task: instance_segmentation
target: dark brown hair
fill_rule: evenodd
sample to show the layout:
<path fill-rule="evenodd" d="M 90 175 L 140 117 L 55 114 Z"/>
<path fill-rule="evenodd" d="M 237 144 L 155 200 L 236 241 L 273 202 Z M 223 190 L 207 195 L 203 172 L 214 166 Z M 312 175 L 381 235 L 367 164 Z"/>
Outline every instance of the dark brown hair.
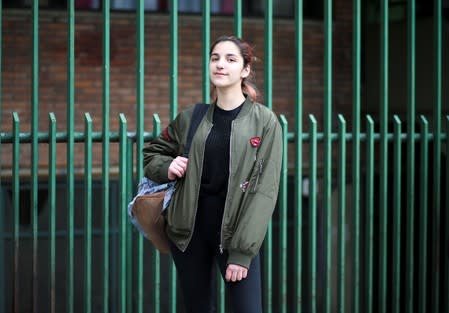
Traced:
<path fill-rule="evenodd" d="M 228 41 L 233 42 L 239 49 L 241 55 L 243 59 L 243 64 L 244 68 L 251 65 L 255 58 L 253 54 L 253 48 L 245 41 L 240 38 L 233 36 L 220 36 L 211 46 L 209 55 L 211 55 L 213 50 L 218 43 Z M 250 74 L 245 78 L 243 78 L 241 84 L 243 93 L 248 96 L 249 96 L 252 101 L 256 101 L 257 97 L 257 89 L 251 81 L 253 76 L 253 72 L 251 68 Z M 216 98 L 216 93 L 215 88 L 212 88 L 211 93 L 211 97 L 215 102 Z"/>

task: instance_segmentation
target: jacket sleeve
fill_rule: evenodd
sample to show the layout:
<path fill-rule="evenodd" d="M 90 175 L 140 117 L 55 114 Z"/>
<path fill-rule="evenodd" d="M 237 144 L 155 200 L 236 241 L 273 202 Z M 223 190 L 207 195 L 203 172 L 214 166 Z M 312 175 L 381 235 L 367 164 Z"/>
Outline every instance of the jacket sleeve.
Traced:
<path fill-rule="evenodd" d="M 249 268 L 251 260 L 259 251 L 265 237 L 268 224 L 275 208 L 278 195 L 281 165 L 282 159 L 282 147 L 281 128 L 274 113 L 273 113 L 266 126 L 260 147 L 247 192 L 248 192 L 247 198 L 243 201 L 248 201 L 245 210 L 241 212 L 228 250 L 229 251 L 228 264 L 237 264 Z"/>
<path fill-rule="evenodd" d="M 168 178 L 168 169 L 171 163 L 180 153 L 182 138 L 181 139 L 182 133 L 178 130 L 182 129 L 182 118 L 180 113 L 176 119 L 171 122 L 163 131 L 146 146 L 143 149 L 143 157 L 144 175 L 148 178 L 158 183 L 165 183 L 170 181 Z"/>

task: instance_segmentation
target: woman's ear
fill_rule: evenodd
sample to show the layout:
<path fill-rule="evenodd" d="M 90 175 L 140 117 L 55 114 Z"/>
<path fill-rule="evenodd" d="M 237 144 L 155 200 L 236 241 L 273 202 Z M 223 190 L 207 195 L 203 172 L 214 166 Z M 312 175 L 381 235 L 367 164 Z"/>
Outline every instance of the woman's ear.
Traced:
<path fill-rule="evenodd" d="M 250 70 L 250 65 L 245 66 L 242 70 L 241 75 L 241 77 L 242 79 L 247 78 L 249 76 L 251 69 Z"/>

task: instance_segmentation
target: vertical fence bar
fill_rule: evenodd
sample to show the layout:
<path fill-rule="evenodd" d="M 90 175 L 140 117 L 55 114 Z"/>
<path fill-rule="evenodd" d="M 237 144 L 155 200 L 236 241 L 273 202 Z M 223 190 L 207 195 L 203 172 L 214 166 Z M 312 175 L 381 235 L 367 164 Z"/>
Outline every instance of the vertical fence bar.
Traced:
<path fill-rule="evenodd" d="M 4 210 L 0 210 L 0 275 L 6 276 L 5 270 L 4 253 L 5 246 L 4 227 L 4 218 L 5 214 Z M 0 2 L 0 73 L 3 73 L 2 68 L 2 61 L 3 41 L 2 37 L 3 29 L 3 5 L 1 0 Z M 5 284 L 4 280 L 0 280 L 0 313 L 4 313 L 6 304 L 5 295 Z M 0 133 L 1 131 L 1 127 L 3 121 L 2 116 L 3 111 L 2 100 L 2 75 L 0 75 Z M 2 184 L 2 175 L 0 174 L 0 203 L 3 201 Z M 1 173 L 2 169 L 2 143 L 0 137 L 0 173 Z"/>
<path fill-rule="evenodd" d="M 56 118 L 54 113 L 49 113 L 49 141 L 48 164 L 48 193 L 49 215 L 49 257 L 49 293 L 50 297 L 49 306 L 49 311 L 52 313 L 56 313 L 56 239 L 55 235 L 56 233 Z"/>
<path fill-rule="evenodd" d="M 448 183 L 449 175 L 449 116 L 446 116 L 445 120 L 446 128 L 446 143 L 445 141 L 446 149 L 446 160 L 445 164 L 446 168 L 445 177 L 445 196 L 445 206 L 444 225 L 449 225 L 449 181 Z M 443 265 L 442 286 L 441 290 L 443 295 L 449 294 L 449 264 Z M 443 243 L 443 247 L 449 248 L 449 230 L 447 226 L 442 228 L 443 234 L 442 233 Z M 449 312 L 449 297 L 442 297 L 442 312 Z M 449 251 L 447 251 L 443 258 L 449 258 Z"/>
<path fill-rule="evenodd" d="M 288 133 L 288 122 L 284 115 L 281 115 L 279 119 L 283 131 L 282 134 L 283 146 L 282 162 L 280 186 L 279 208 L 280 212 L 279 219 L 279 277 L 279 313 L 287 313 L 287 286 L 288 282 L 287 273 L 287 253 L 288 249 L 287 234 L 287 189 L 288 167 L 288 141 L 287 137 Z"/>
<path fill-rule="evenodd" d="M 309 171 L 310 175 L 309 212 L 309 251 L 310 255 L 309 259 L 310 291 L 309 313 L 316 313 L 317 297 L 317 268 L 316 264 L 317 256 L 317 123 L 315 118 L 313 115 L 309 115 L 310 139 L 310 152 L 309 161 L 310 167 Z"/>
<path fill-rule="evenodd" d="M 0 214 L 0 274 L 2 277 L 6 277 L 5 264 L 5 247 L 6 237 L 4 225 L 5 225 L 5 210 L 3 205 L 1 205 Z M 6 294 L 5 284 L 4 280 L 0 280 L 0 313 L 5 313 L 6 307 L 5 292 Z M 4 199 L 1 180 L 1 173 L 0 175 L 0 203 L 4 203 Z M 0 174 L 1 172 L 1 146 L 2 144 L 0 139 Z M 1 111 L 1 103 L 0 105 L 0 113 Z M 0 119 L 0 126 L 1 124 L 1 117 Z M 1 71 L 1 65 L 0 67 L 0 73 Z M 1 24 L 1 17 L 0 22 Z M 1 43 L 0 48 L 1 50 Z M 1 33 L 1 27 L 0 30 Z M 1 11 L 0 14 L 1 16 Z M 1 133 L 1 128 L 0 131 Z"/>
<path fill-rule="evenodd" d="M 32 268 L 33 272 L 32 279 L 32 311 L 37 313 L 38 289 L 38 275 L 37 271 L 38 265 L 38 259 L 37 255 L 38 251 L 38 222 L 37 218 L 38 210 L 38 157 L 39 152 L 38 145 L 39 95 L 39 12 L 39 1 L 33 1 L 32 10 L 32 65 L 32 92 L 31 107 L 32 117 L 31 124 L 31 195 L 30 197 L 31 201 L 30 206 L 32 222 L 32 237 L 33 247 Z"/>
<path fill-rule="evenodd" d="M 332 142 L 331 138 L 332 126 L 332 26 L 332 0 L 325 0 L 324 17 L 324 169 L 324 194 L 323 199 L 324 239 L 323 244 L 324 250 L 324 273 L 323 290 L 322 294 L 323 298 L 323 312 L 331 313 L 331 305 L 332 293 L 331 282 L 332 274 L 331 269 L 332 255 L 331 251 L 332 247 L 332 197 L 331 193 L 332 179 Z"/>
<path fill-rule="evenodd" d="M 75 12 L 74 1 L 70 0 L 67 4 L 68 16 L 68 31 L 67 78 L 67 165 L 67 217 L 68 221 L 67 226 L 68 228 L 67 237 L 67 312 L 72 313 L 74 312 L 74 82 L 74 73 L 75 69 L 74 60 L 74 34 Z"/>
<path fill-rule="evenodd" d="M 203 0 L 203 12 L 202 10 L 203 21 L 202 25 L 203 55 L 203 102 L 208 104 L 210 97 L 210 86 L 208 65 L 209 61 L 210 34 L 210 0 Z"/>
<path fill-rule="evenodd" d="M 394 150 L 393 196 L 393 250 L 392 273 L 392 307 L 391 311 L 395 313 L 400 313 L 401 275 L 400 271 L 401 261 L 401 168 L 402 164 L 401 155 L 401 122 L 398 116 L 394 115 L 393 119 L 394 123 L 394 132 L 393 136 Z"/>
<path fill-rule="evenodd" d="M 379 200 L 379 312 L 386 313 L 387 291 L 387 214 L 388 172 L 388 109 L 388 27 L 389 23 L 388 6 L 388 0 L 381 0 L 381 32 L 380 55 L 380 144 L 379 177 L 380 175 L 379 188 L 380 195 Z"/>
<path fill-rule="evenodd" d="M 353 121 L 352 132 L 352 202 L 354 235 L 354 239 L 353 249 L 354 253 L 353 282 L 353 312 L 359 312 L 360 310 L 360 259 L 360 115 L 361 99 L 360 95 L 361 91 L 361 7 L 361 0 L 354 0 L 353 3 L 353 104 L 352 117 Z"/>
<path fill-rule="evenodd" d="M 12 179 L 12 206 L 14 214 L 14 262 L 14 272 L 13 295 L 13 305 L 14 313 L 20 312 L 20 287 L 19 264 L 19 252 L 20 243 L 19 238 L 20 226 L 19 222 L 20 210 L 20 204 L 19 200 L 20 194 L 20 177 L 19 172 L 20 150 L 20 142 L 19 138 L 20 130 L 20 121 L 17 112 L 13 112 L 13 156 Z"/>
<path fill-rule="evenodd" d="M 174 0 L 170 2 L 170 120 L 174 120 L 177 114 L 178 106 L 178 1 Z M 203 71 L 206 71 L 208 67 L 203 64 Z"/>
<path fill-rule="evenodd" d="M 272 60 L 273 56 L 272 52 L 273 40 L 273 0 L 265 0 L 265 18 L 264 16 L 265 23 L 264 28 L 265 34 L 264 43 L 265 41 L 264 50 L 264 65 L 265 69 L 264 82 L 264 89 L 265 103 L 268 108 L 272 109 Z"/>
<path fill-rule="evenodd" d="M 303 0 L 296 0 L 295 13 L 295 42 L 296 58 L 295 105 L 295 135 L 296 141 L 295 170 L 294 215 L 294 289 L 293 294 L 294 300 L 293 310 L 298 313 L 302 312 L 302 273 L 303 268 L 302 257 L 302 177 L 303 173 L 302 154 L 303 147 L 302 142 L 303 116 L 302 103 L 303 87 L 302 83 L 303 77 Z"/>
<path fill-rule="evenodd" d="M 418 312 L 426 312 L 427 304 L 427 292 L 428 288 L 427 284 L 428 282 L 427 273 L 427 262 L 428 252 L 427 243 L 428 233 L 427 229 L 428 213 L 428 207 L 427 203 L 428 197 L 428 140 L 428 123 L 425 117 L 421 116 L 420 120 L 421 132 L 421 143 L 420 176 L 419 180 L 420 184 L 420 205 L 419 209 L 420 213 L 419 220 L 419 260 L 418 295 Z"/>
<path fill-rule="evenodd" d="M 434 3 L 434 97 L 435 101 L 434 105 L 433 114 L 434 119 L 433 126 L 434 141 L 433 144 L 434 151 L 433 162 L 433 204 L 433 211 L 431 247 L 431 257 L 434 263 L 431 279 L 431 312 L 439 312 L 440 275 L 444 272 L 441 269 L 439 249 L 441 248 L 440 241 L 441 230 L 440 221 L 440 207 L 441 181 L 439 173 L 441 173 L 441 114 L 442 92 L 442 4 L 442 0 L 435 0 Z"/>
<path fill-rule="evenodd" d="M 220 313 L 225 313 L 226 306 L 225 291 L 225 287 L 224 282 L 221 275 L 219 271 L 217 271 L 216 275 L 217 281 L 216 285 L 218 289 L 217 298 L 217 306 L 216 311 Z"/>
<path fill-rule="evenodd" d="M 5 245 L 4 230 L 4 210 L 0 210 L 0 274 L 5 275 L 4 249 Z M 0 73 L 2 73 L 2 60 L 3 40 L 2 36 L 3 30 L 3 5 L 0 1 Z M 0 312 L 4 313 L 6 309 L 5 290 L 5 283 L 3 279 L 0 283 Z M 3 121 L 2 116 L 3 111 L 2 100 L 2 75 L 0 75 L 0 133 L 1 131 L 1 127 Z M 2 169 L 2 143 L 0 138 L 0 174 Z M 0 201 L 3 201 L 3 193 L 1 188 L 2 184 L 2 175 L 0 175 Z"/>
<path fill-rule="evenodd" d="M 366 120 L 366 134 L 367 132 L 366 146 L 366 199 L 365 203 L 366 207 L 366 216 L 365 221 L 366 225 L 365 242 L 365 260 L 366 258 L 365 267 L 365 288 L 366 292 L 365 301 L 365 306 L 364 311 L 368 313 L 373 313 L 373 246 L 374 236 L 373 232 L 374 202 L 374 122 L 371 116 L 367 115 Z"/>
<path fill-rule="evenodd" d="M 406 233 L 406 264 L 405 287 L 405 312 L 414 313 L 414 228 L 415 220 L 414 216 L 415 188 L 415 145 L 414 141 L 415 125 L 415 0 L 408 0 L 407 13 L 407 101 L 408 105 L 407 112 L 407 201 L 406 206 L 407 210 Z"/>
<path fill-rule="evenodd" d="M 133 306 L 135 301 L 133 296 L 136 289 L 133 288 L 134 277 L 133 275 L 136 262 L 133 244 L 133 227 L 132 223 L 126 223 L 126 251 L 127 256 L 126 261 L 126 285 L 127 293 L 126 297 L 127 303 L 127 312 L 132 312 L 134 308 Z M 128 188 L 126 189 L 127 199 L 132 199 L 135 191 L 135 186 L 134 167 L 134 139 L 130 136 L 127 141 L 128 141 L 127 146 L 127 181 L 126 183 Z M 138 150 L 136 158 L 138 159 L 138 155 L 142 153 Z M 138 140 L 138 134 L 135 139 Z M 141 168 L 141 173 L 144 170 Z M 136 121 L 138 122 L 138 118 Z"/>
<path fill-rule="evenodd" d="M 177 111 L 178 96 L 177 91 L 178 85 L 178 70 L 177 72 L 178 60 L 177 56 L 178 54 L 178 1 L 176 0 L 171 1 L 171 13 L 170 17 L 171 31 L 171 57 L 173 58 L 171 61 L 171 78 L 170 87 L 171 109 L 171 121 L 175 118 Z M 177 310 L 177 303 L 176 270 L 172 258 L 170 261 L 169 276 L 170 281 L 169 304 L 170 312 L 175 313 Z M 210 20 L 209 1 L 203 1 L 203 40 L 210 35 L 204 33 L 209 32 Z M 209 84 L 207 75 L 208 69 L 206 59 L 207 51 L 207 47 L 203 46 L 203 98 L 205 100 L 205 86 Z M 156 265 L 160 266 L 160 257 L 159 252 L 154 249 L 155 266 Z M 160 281 L 160 275 L 156 278 Z M 203 41 L 203 45 L 204 45 L 207 44 Z M 158 307 L 161 305 L 158 302 Z M 158 135 L 159 133 L 153 135 Z"/>
<path fill-rule="evenodd" d="M 272 109 L 272 42 L 273 12 L 273 5 L 272 0 L 265 0 L 265 16 L 264 18 L 265 22 L 264 29 L 265 33 L 264 40 L 264 54 L 265 60 L 264 64 L 265 68 L 264 83 L 264 96 L 265 105 L 270 109 Z M 268 225 L 266 237 L 264 245 L 264 276 L 265 280 L 264 289 L 264 299 L 265 307 L 264 311 L 271 313 L 273 309 L 272 305 L 273 299 L 273 276 L 272 243 L 273 237 L 272 224 L 271 220 Z"/>
<path fill-rule="evenodd" d="M 144 57 L 145 39 L 145 25 L 144 2 L 143 0 L 139 0 L 137 7 L 137 40 L 136 44 L 137 52 L 137 59 L 136 78 L 137 84 L 136 88 L 137 98 L 137 109 L 136 124 L 137 128 L 136 133 L 136 147 L 137 151 L 136 156 L 136 174 L 137 180 L 138 182 L 143 175 L 143 156 L 142 151 L 144 143 L 143 137 L 144 133 L 144 121 L 145 111 L 144 107 L 145 77 L 145 61 Z M 137 277 L 143 277 L 143 236 L 137 236 Z M 137 313 L 143 313 L 143 303 L 144 299 L 143 280 L 138 278 L 137 293 Z M 170 13 L 170 17 L 177 14 L 177 9 L 173 11 L 173 6 L 176 6 L 177 0 L 175 0 L 170 2 L 172 6 Z M 171 70 L 176 70 L 177 66 L 172 65 L 173 60 L 177 53 L 170 58 Z M 172 114 L 173 110 L 174 101 L 170 100 L 170 114 Z M 129 236 L 129 240 L 128 244 L 132 246 L 132 236 Z M 128 253 L 128 262 L 132 259 L 133 255 Z M 172 54 L 176 47 L 171 46 L 170 53 Z M 177 78 L 176 71 L 174 75 L 172 72 L 171 78 Z M 132 270 L 127 274 L 132 277 Z M 132 286 L 128 285 L 128 289 L 132 290 Z M 171 29 L 169 34 L 173 34 L 173 29 Z M 173 27 L 171 21 L 169 27 Z M 132 282 L 131 277 L 127 281 Z M 172 90 L 170 88 L 170 95 L 172 94 Z M 171 82 L 170 87 L 171 88 L 173 82 Z M 129 269 L 133 269 L 131 265 Z"/>
<path fill-rule="evenodd" d="M 109 123 L 110 105 L 110 0 L 103 0 L 103 83 L 102 116 L 103 127 L 102 138 L 102 145 L 103 149 L 102 154 L 102 190 L 103 218 L 103 303 L 103 313 L 109 313 L 109 229 L 109 220 L 110 216 L 109 201 L 109 159 L 110 145 L 109 140 L 110 136 L 109 131 L 110 127 Z"/>
<path fill-rule="evenodd" d="M 339 132 L 338 136 L 339 142 L 339 154 L 338 185 L 338 256 L 338 311 L 342 313 L 346 312 L 345 309 L 345 298 L 346 294 L 345 281 L 345 258 L 346 254 L 345 249 L 346 241 L 345 243 L 346 207 L 346 189 L 345 185 L 346 175 L 346 122 L 341 114 L 338 115 L 339 125 Z"/>
<path fill-rule="evenodd" d="M 85 231 L 84 236 L 85 258 L 84 262 L 85 266 L 84 281 L 84 313 L 92 313 L 92 119 L 89 113 L 85 113 L 85 119 L 84 117 L 85 124 L 84 161 L 84 223 Z"/>
<path fill-rule="evenodd" d="M 238 38 L 242 37 L 242 0 L 234 0 L 234 32 L 235 36 L 240 37 Z"/>
<path fill-rule="evenodd" d="M 122 112 L 119 116 L 119 191 L 119 222 L 120 258 L 119 279 L 120 301 L 119 312 L 126 313 L 127 302 L 126 299 L 126 231 L 127 213 L 126 209 L 127 203 L 127 187 L 126 185 L 127 181 L 126 177 L 127 167 L 126 165 L 127 161 L 127 122 L 124 114 Z"/>
<path fill-rule="evenodd" d="M 157 249 L 153 249 L 153 259 L 152 263 L 154 282 L 153 305 L 153 311 L 156 313 L 160 313 L 160 302 L 161 304 L 160 297 L 160 254 Z M 161 130 L 161 124 L 159 116 L 157 114 L 153 114 L 153 138 L 157 137 Z M 171 289 L 170 297 L 169 301 L 176 301 L 176 294 L 173 294 L 173 290 Z M 174 275 L 173 267 L 172 269 L 173 264 L 171 264 L 170 273 Z M 173 286 L 173 281 L 170 281 L 170 286 Z"/>

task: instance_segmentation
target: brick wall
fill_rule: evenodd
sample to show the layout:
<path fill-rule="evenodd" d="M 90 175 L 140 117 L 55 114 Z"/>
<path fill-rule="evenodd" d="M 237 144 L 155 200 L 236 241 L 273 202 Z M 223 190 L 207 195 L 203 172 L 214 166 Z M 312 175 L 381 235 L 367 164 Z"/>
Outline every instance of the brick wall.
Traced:
<path fill-rule="evenodd" d="M 5 10 L 3 19 L 2 120 L 1 131 L 10 132 L 12 111 L 18 112 L 21 120 L 21 131 L 30 131 L 31 91 L 31 13 L 18 10 Z M 41 11 L 39 25 L 39 131 L 48 131 L 48 112 L 56 114 L 58 131 L 66 131 L 67 87 L 67 20 L 65 12 Z M 102 13 L 90 12 L 76 13 L 75 32 L 75 131 L 84 131 L 84 112 L 89 112 L 93 119 L 93 129 L 100 132 L 102 128 Z M 135 15 L 130 13 L 113 13 L 111 17 L 110 74 L 110 131 L 118 131 L 118 113 L 124 113 L 127 118 L 129 131 L 135 131 L 136 75 L 136 34 Z M 169 122 L 169 18 L 165 15 L 150 14 L 145 16 L 145 131 L 152 131 L 152 113 L 159 113 L 163 126 Z M 293 20 L 275 20 L 273 28 L 273 108 L 276 113 L 283 113 L 288 117 L 290 131 L 294 128 L 295 82 L 296 53 L 295 48 L 295 29 Z M 179 109 L 202 100 L 201 54 L 202 40 L 201 16 L 179 16 L 179 68 L 178 83 Z M 341 1 L 335 5 L 333 39 L 333 75 L 333 113 L 350 113 L 352 97 L 351 86 L 351 46 L 352 34 L 350 1 Z M 315 114 L 319 122 L 322 121 L 324 36 L 322 21 L 304 21 L 303 80 L 303 107 L 305 126 L 308 114 Z M 248 18 L 243 22 L 243 37 L 254 45 L 259 62 L 255 64 L 256 84 L 262 94 L 259 101 L 263 102 L 264 84 L 264 19 Z M 211 17 L 211 41 L 219 35 L 232 33 L 232 18 L 222 17 Z M 21 168 L 28 168 L 31 153 L 29 145 L 22 145 L 21 150 L 22 159 Z M 4 145 L 2 155 L 2 169 L 9 168 L 11 164 L 9 145 Z M 62 143 L 58 148 L 58 167 L 65 168 L 65 147 Z M 41 146 L 39 161 L 40 167 L 45 169 L 47 162 L 46 145 Z M 76 144 L 76 168 L 82 168 L 82 144 Z M 114 143 L 111 147 L 111 165 L 116 166 L 118 157 Z M 101 144 L 94 146 L 95 157 L 101 154 Z M 94 166 L 101 166 L 101 157 L 94 159 Z"/>

